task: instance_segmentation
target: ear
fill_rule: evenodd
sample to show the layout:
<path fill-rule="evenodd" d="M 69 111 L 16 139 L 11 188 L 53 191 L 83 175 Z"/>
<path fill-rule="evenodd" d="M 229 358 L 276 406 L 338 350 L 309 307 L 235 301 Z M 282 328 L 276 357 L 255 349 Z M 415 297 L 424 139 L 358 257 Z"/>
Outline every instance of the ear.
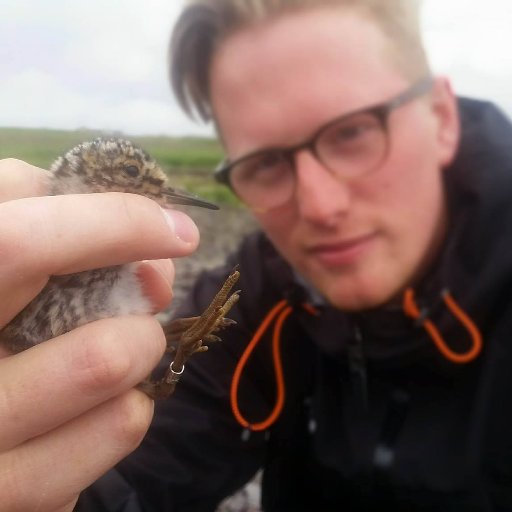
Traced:
<path fill-rule="evenodd" d="M 443 168 L 449 165 L 453 160 L 458 149 L 460 137 L 460 124 L 457 101 L 450 83 L 448 79 L 444 77 L 439 77 L 435 79 L 431 97 L 432 108 L 436 122 L 436 134 L 438 149 L 438 158 L 440 166 Z"/>

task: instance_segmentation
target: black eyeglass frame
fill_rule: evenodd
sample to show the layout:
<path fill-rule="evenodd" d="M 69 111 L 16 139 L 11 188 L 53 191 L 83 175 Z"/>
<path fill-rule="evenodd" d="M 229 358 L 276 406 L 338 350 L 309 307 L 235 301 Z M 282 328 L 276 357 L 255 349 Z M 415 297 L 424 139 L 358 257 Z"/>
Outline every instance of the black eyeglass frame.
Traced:
<path fill-rule="evenodd" d="M 226 159 L 220 162 L 214 171 L 214 178 L 219 182 L 229 186 L 236 193 L 236 191 L 231 184 L 230 175 L 232 169 L 241 163 L 256 156 L 272 153 L 277 153 L 281 155 L 290 162 L 293 162 L 294 155 L 299 151 L 307 149 L 313 154 L 318 161 L 324 165 L 316 150 L 317 142 L 323 133 L 334 125 L 359 114 L 372 114 L 379 122 L 387 135 L 388 129 L 388 118 L 391 112 L 426 93 L 430 91 L 434 83 L 434 79 L 431 75 L 427 75 L 416 82 L 403 92 L 387 101 L 382 103 L 359 109 L 349 112 L 335 118 L 319 127 L 307 140 L 295 145 L 287 147 L 270 147 L 254 151 L 232 161 Z M 388 151 L 385 151 L 383 158 L 384 159 Z"/>

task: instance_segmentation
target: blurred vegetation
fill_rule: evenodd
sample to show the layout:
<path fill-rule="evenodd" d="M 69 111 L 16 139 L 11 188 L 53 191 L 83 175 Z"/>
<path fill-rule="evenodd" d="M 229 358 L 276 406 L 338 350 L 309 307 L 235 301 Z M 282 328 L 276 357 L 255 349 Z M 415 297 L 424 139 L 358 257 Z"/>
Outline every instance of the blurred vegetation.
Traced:
<path fill-rule="evenodd" d="M 99 137 L 126 137 L 151 154 L 168 174 L 173 185 L 183 188 L 206 199 L 214 202 L 234 205 L 239 204 L 235 196 L 225 187 L 215 182 L 212 176 L 212 171 L 223 156 L 222 149 L 217 141 L 209 138 L 191 137 L 142 136 L 144 137 L 126 136 L 120 133 L 108 133 L 84 129 L 72 131 L 41 129 L 9 128 L 0 128 L 0 159 L 10 157 L 20 159 L 47 170 L 55 159 L 79 143 Z"/>

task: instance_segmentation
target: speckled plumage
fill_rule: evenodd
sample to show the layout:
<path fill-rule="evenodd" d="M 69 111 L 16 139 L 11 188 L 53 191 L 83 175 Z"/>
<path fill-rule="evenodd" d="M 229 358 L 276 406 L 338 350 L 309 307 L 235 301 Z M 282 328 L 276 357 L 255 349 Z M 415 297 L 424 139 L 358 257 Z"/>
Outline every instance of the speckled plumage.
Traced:
<path fill-rule="evenodd" d="M 152 199 L 164 207 L 179 204 L 192 205 L 214 209 L 219 208 L 190 194 L 185 191 L 174 188 L 168 183 L 167 176 L 154 159 L 141 149 L 135 146 L 129 141 L 122 139 L 98 139 L 80 144 L 55 161 L 50 169 L 53 175 L 50 193 L 54 195 L 65 194 L 104 192 L 128 192 L 143 195 Z"/>
<path fill-rule="evenodd" d="M 146 314 L 152 312 L 152 305 L 142 292 L 136 272 L 136 263 L 92 270 L 64 276 L 52 276 L 42 291 L 13 319 L 0 332 L 0 342 L 14 352 L 19 352 L 39 343 L 63 334 L 79 326 L 98 319 L 131 314 Z M 55 161 L 51 168 L 52 176 L 50 190 L 51 195 L 103 192 L 127 192 L 144 195 L 154 200 L 163 207 L 181 204 L 217 209 L 216 206 L 170 186 L 165 173 L 148 154 L 128 141 L 121 139 L 96 139 L 77 146 Z M 205 319 L 193 341 L 194 346 L 188 355 L 200 350 L 202 339 L 215 339 L 211 333 L 231 323 L 223 316 L 238 297 L 235 293 L 228 302 L 227 309 L 222 309 L 232 285 L 237 280 L 232 278 L 233 283 L 222 293 L 215 306 L 215 320 Z M 168 342 L 177 340 L 193 324 L 185 319 L 182 327 L 169 329 Z M 150 394 L 154 394 L 152 389 L 145 389 Z"/>

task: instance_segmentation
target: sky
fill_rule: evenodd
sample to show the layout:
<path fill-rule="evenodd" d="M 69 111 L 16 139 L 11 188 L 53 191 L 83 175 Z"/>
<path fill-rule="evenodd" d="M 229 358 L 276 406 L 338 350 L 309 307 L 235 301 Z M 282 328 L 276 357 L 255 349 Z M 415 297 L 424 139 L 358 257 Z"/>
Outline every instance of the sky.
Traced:
<path fill-rule="evenodd" d="M 90 0 L 84 2 L 57 0 L 0 0 L 0 126 L 43 127 L 69 129 L 86 128 L 121 132 L 132 135 L 159 134 L 175 136 L 213 134 L 210 126 L 190 121 L 179 109 L 172 96 L 167 78 L 166 57 L 170 31 L 184 1 L 180 0 Z M 512 0 L 423 0 L 422 22 L 426 46 L 435 72 L 450 76 L 457 94 L 493 100 L 512 115 Z"/>

